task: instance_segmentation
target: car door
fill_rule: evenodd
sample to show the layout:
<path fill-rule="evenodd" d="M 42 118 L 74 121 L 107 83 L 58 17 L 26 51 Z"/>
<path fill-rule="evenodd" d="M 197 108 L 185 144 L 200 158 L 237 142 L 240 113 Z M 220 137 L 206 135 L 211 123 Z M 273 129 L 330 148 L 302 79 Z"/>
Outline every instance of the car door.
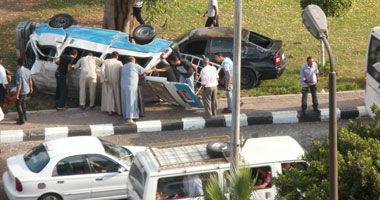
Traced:
<path fill-rule="evenodd" d="M 186 83 L 173 82 L 169 82 L 168 83 L 167 78 L 163 77 L 147 76 L 145 79 L 147 84 L 152 90 L 159 98 L 172 104 L 184 107 L 203 107 L 203 105 L 199 99 Z"/>
<path fill-rule="evenodd" d="M 80 155 L 73 156 L 67 157 L 58 162 L 55 167 L 53 173 L 52 181 L 53 187 L 56 191 L 62 195 L 63 199 L 67 200 L 90 199 L 91 195 L 91 187 L 90 183 L 92 179 L 92 176 L 84 159 L 84 156 Z"/>
<path fill-rule="evenodd" d="M 93 199 L 102 198 L 107 199 L 111 199 L 126 198 L 126 182 L 128 174 L 127 169 L 123 167 L 123 166 L 112 159 L 107 157 L 103 155 L 87 155 L 86 158 L 89 165 L 92 173 L 91 186 L 92 187 L 91 192 L 91 198 Z"/>

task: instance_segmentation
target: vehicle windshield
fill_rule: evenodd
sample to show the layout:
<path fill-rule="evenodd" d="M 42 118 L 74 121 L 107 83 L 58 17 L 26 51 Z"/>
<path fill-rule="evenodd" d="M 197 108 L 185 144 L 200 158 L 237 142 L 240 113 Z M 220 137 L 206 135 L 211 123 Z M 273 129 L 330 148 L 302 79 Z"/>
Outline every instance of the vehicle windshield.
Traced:
<path fill-rule="evenodd" d="M 133 158 L 133 154 L 127 149 L 121 146 L 111 143 L 107 141 L 103 140 L 100 139 L 101 142 L 104 148 L 106 153 L 115 157 L 121 161 L 128 166 L 131 166 Z"/>
<path fill-rule="evenodd" d="M 368 63 L 367 69 L 367 73 L 371 75 L 379 84 L 380 82 L 380 40 L 374 36 L 373 35 L 370 41 L 370 44 L 368 52 L 368 56 L 367 65 Z"/>
<path fill-rule="evenodd" d="M 48 163 L 50 160 L 50 158 L 43 144 L 41 144 L 33 148 L 27 153 L 24 156 L 24 160 L 27 166 L 32 172 L 37 173 L 41 171 Z"/>

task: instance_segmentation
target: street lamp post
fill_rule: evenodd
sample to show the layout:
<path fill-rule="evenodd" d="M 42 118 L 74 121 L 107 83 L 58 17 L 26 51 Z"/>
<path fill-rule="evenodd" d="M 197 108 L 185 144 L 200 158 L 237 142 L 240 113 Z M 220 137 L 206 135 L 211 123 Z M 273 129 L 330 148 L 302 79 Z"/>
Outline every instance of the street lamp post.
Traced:
<path fill-rule="evenodd" d="M 232 144 L 232 154 L 231 165 L 237 168 L 239 163 L 240 157 L 240 80 L 241 80 L 240 76 L 241 54 L 241 33 L 242 27 L 241 23 L 242 19 L 242 0 L 235 0 L 235 11 L 234 15 L 235 17 L 234 34 L 233 57 L 233 87 L 232 94 L 233 92 L 233 97 L 232 121 L 231 126 L 233 131 Z"/>
<path fill-rule="evenodd" d="M 330 191 L 329 200 L 338 200 L 338 179 L 337 156 L 337 128 L 336 105 L 336 74 L 334 66 L 334 62 L 332 50 L 327 39 L 328 34 L 327 21 L 325 14 L 319 6 L 315 5 L 308 5 L 305 9 L 302 14 L 303 23 L 312 35 L 319 40 L 321 39 L 325 45 L 330 59 L 329 86 L 329 143 L 329 173 Z"/>

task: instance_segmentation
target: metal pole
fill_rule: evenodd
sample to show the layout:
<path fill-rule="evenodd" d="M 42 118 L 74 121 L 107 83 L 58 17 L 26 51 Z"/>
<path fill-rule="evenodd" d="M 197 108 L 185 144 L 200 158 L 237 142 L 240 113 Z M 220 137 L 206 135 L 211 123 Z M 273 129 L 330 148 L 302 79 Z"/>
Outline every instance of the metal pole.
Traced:
<path fill-rule="evenodd" d="M 329 148 L 329 173 L 330 191 L 329 200 L 338 200 L 338 179 L 337 156 L 337 128 L 336 105 L 336 71 L 335 73 L 333 54 L 330 46 L 326 38 L 327 37 L 321 37 L 326 46 L 329 55 L 330 61 L 329 86 L 329 143 L 330 141 Z"/>
<path fill-rule="evenodd" d="M 234 13 L 235 18 L 234 35 L 233 60 L 234 64 L 233 71 L 233 88 L 232 93 L 233 91 L 232 122 L 233 137 L 232 144 L 232 154 L 231 165 L 237 169 L 239 164 L 240 156 L 240 80 L 241 80 L 240 76 L 241 54 L 241 31 L 242 27 L 241 23 L 242 17 L 242 0 L 235 0 L 235 15 Z"/>
<path fill-rule="evenodd" d="M 325 50 L 323 41 L 321 38 L 320 42 L 321 50 L 321 62 L 323 66 L 326 64 L 325 57 Z"/>

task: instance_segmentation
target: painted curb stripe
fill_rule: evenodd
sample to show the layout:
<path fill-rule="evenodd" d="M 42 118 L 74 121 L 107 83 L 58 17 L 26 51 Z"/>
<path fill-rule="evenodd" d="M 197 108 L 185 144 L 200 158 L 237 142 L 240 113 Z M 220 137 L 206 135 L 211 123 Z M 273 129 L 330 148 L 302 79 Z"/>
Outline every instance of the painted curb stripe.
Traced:
<path fill-rule="evenodd" d="M 329 120 L 329 108 L 323 108 L 325 109 L 320 109 L 321 111 L 321 121 L 324 121 Z M 336 108 L 336 112 L 337 120 L 341 119 L 341 110 L 338 108 Z"/>
<path fill-rule="evenodd" d="M 191 130 L 204 129 L 206 122 L 206 120 L 202 117 L 192 117 L 190 118 L 182 118 L 183 126 L 183 130 Z"/>
<path fill-rule="evenodd" d="M 90 125 L 91 133 L 92 136 L 109 136 L 114 135 L 113 125 L 111 124 L 103 124 L 99 125 Z"/>
<path fill-rule="evenodd" d="M 117 135 L 128 134 L 137 133 L 137 127 L 136 125 L 130 126 L 132 125 L 116 125 L 118 126 L 114 126 L 114 134 Z"/>
<path fill-rule="evenodd" d="M 240 116 L 240 124 L 241 128 L 243 126 L 248 126 L 248 124 L 247 115 L 245 113 L 241 113 Z M 232 114 L 228 114 L 230 115 L 224 115 L 226 126 L 227 127 L 231 127 L 232 125 Z"/>
<path fill-rule="evenodd" d="M 176 122 L 168 123 L 162 123 L 162 131 L 168 131 L 179 130 L 183 130 L 183 123 L 184 122 L 180 121 L 177 120 Z"/>
<path fill-rule="evenodd" d="M 248 125 L 252 125 L 267 124 L 273 124 L 273 117 L 268 115 L 269 116 L 253 117 L 248 117 L 247 122 L 248 120 Z"/>
<path fill-rule="evenodd" d="M 23 130 L 9 130 L 7 131 L 0 131 L 0 143 L 10 143 L 21 142 L 23 141 L 23 137 L 24 135 Z"/>
<path fill-rule="evenodd" d="M 148 121 L 136 122 L 137 128 L 137 132 L 161 132 L 162 130 L 161 121 L 159 120 L 150 120 L 152 121 Z"/>
<path fill-rule="evenodd" d="M 368 114 L 366 110 L 365 106 L 358 106 L 357 109 L 359 112 L 359 116 L 363 116 L 361 117 L 365 116 L 368 116 Z"/>
<path fill-rule="evenodd" d="M 359 111 L 357 110 L 353 110 L 355 111 L 341 111 L 341 119 L 348 119 L 357 118 L 359 115 Z"/>
<path fill-rule="evenodd" d="M 206 127 L 224 127 L 226 126 L 226 122 L 224 118 L 214 118 L 212 119 L 206 120 Z"/>
<path fill-rule="evenodd" d="M 45 128 L 45 140 L 50 140 L 55 139 L 68 137 L 68 127 L 55 127 L 53 128 Z"/>
<path fill-rule="evenodd" d="M 272 112 L 273 120 L 273 124 L 290 123 L 297 123 L 299 122 L 298 115 L 297 111 L 293 110 L 295 111 L 284 111 Z"/>

